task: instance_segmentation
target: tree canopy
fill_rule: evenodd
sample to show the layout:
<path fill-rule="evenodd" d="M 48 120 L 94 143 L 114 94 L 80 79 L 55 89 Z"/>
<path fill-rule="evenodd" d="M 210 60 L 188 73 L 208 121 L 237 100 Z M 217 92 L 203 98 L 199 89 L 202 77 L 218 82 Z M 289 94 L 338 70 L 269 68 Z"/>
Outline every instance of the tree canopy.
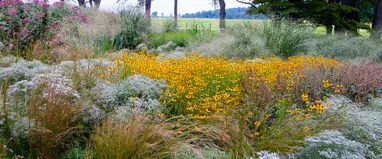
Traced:
<path fill-rule="evenodd" d="M 352 32 L 356 34 L 358 28 L 369 29 L 371 28 L 369 26 L 360 22 L 360 18 L 359 1 L 357 0 L 292 0 L 253 0 L 251 9 L 247 11 L 250 14 L 254 14 L 263 13 L 271 17 L 280 18 L 287 18 L 297 20 L 307 20 L 316 24 L 325 26 L 331 30 L 334 25 L 336 31 L 348 31 Z"/>

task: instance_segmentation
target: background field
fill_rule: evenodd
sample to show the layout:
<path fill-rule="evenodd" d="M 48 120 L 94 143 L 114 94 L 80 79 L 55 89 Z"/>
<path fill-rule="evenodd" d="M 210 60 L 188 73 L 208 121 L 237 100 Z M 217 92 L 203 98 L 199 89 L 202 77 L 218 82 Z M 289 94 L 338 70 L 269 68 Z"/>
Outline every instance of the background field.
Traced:
<path fill-rule="evenodd" d="M 198 25 L 198 29 L 202 28 L 209 30 L 215 31 L 219 31 L 219 19 L 201 18 L 179 18 L 178 21 L 178 30 L 187 30 L 192 28 Z M 228 29 L 230 28 L 234 28 L 245 23 L 255 24 L 259 25 L 268 20 L 262 20 L 242 19 L 226 19 L 226 24 Z M 151 24 L 154 31 L 155 32 L 161 32 L 165 23 L 174 21 L 173 20 L 173 18 L 153 18 Z M 325 35 L 326 33 L 325 27 L 322 26 L 314 28 L 314 32 L 320 35 Z M 359 29 L 359 33 L 364 37 L 368 37 L 370 35 L 368 31 L 364 29 Z"/>

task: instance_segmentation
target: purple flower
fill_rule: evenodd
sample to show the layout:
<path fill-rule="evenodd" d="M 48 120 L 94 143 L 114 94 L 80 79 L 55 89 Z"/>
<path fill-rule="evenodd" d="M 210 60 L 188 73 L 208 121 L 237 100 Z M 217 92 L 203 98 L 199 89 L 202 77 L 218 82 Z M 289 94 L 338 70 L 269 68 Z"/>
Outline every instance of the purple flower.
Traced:
<path fill-rule="evenodd" d="M 26 24 L 32 21 L 31 20 L 31 19 L 27 17 L 23 19 L 23 23 Z"/>
<path fill-rule="evenodd" d="M 33 0 L 34 3 L 39 3 L 39 0 Z"/>
<path fill-rule="evenodd" d="M 49 3 L 47 2 L 40 2 L 38 3 L 41 9 L 45 9 L 49 8 Z"/>
<path fill-rule="evenodd" d="M 8 14 L 11 16 L 17 15 L 19 13 L 17 9 L 13 7 L 14 8 L 12 8 L 8 10 Z"/>
<path fill-rule="evenodd" d="M 28 29 L 24 28 L 19 32 L 21 33 L 19 33 L 21 37 L 25 37 L 29 35 L 30 31 Z"/>
<path fill-rule="evenodd" d="M 35 15 L 35 18 L 38 19 L 42 19 L 44 17 L 44 13 L 40 11 L 41 12 L 37 12 Z"/>
<path fill-rule="evenodd" d="M 10 50 L 14 49 L 14 44 L 11 43 L 9 46 L 9 49 L 12 49 Z"/>
<path fill-rule="evenodd" d="M 58 8 L 62 8 L 66 5 L 65 4 L 64 2 L 56 2 L 55 1 L 54 6 Z"/>

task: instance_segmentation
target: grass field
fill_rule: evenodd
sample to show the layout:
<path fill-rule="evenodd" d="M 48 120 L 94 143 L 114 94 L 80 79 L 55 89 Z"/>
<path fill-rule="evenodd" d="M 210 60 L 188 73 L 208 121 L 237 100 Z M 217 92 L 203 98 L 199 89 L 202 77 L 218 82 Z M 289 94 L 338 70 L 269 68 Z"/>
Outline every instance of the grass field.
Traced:
<path fill-rule="evenodd" d="M 214 31 L 218 31 L 219 29 L 219 19 L 201 18 L 179 18 L 178 21 L 178 30 L 186 30 L 198 27 L 198 29 L 205 29 Z M 257 24 L 261 24 L 265 21 L 268 21 L 266 20 L 260 20 L 238 19 L 226 19 L 226 22 L 227 28 L 231 28 L 236 27 L 240 24 L 247 23 Z M 156 32 L 158 31 L 162 31 L 163 27 L 164 26 L 166 22 L 170 22 L 174 19 L 170 18 L 153 18 L 151 23 L 154 31 Z M 321 26 L 314 29 L 314 32 L 320 35 L 325 35 L 326 31 L 325 27 Z M 363 37 L 367 37 L 370 35 L 368 31 L 364 29 L 360 29 L 359 32 Z"/>
<path fill-rule="evenodd" d="M 194 26 L 198 25 L 198 28 L 204 28 L 209 30 L 218 31 L 219 29 L 219 19 L 199 18 L 179 18 L 178 21 L 178 29 L 181 30 L 186 30 L 190 29 Z M 226 22 L 227 27 L 233 27 L 238 24 L 247 23 L 259 24 L 263 23 L 264 20 L 255 20 L 237 19 L 227 19 Z M 161 28 L 164 24 L 167 21 L 171 21 L 174 19 L 170 18 L 153 18 L 152 21 L 152 25 L 154 28 L 157 27 Z"/>

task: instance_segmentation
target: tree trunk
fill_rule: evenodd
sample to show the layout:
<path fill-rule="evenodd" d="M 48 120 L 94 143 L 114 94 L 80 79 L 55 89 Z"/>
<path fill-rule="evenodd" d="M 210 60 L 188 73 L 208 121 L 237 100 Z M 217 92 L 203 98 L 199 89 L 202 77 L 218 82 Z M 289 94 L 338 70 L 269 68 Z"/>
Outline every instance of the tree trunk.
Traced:
<path fill-rule="evenodd" d="M 86 5 L 85 0 L 78 0 L 78 3 L 80 7 L 84 7 L 85 9 Z"/>
<path fill-rule="evenodd" d="M 145 16 L 147 21 L 151 24 L 151 0 L 146 0 L 145 3 Z"/>
<path fill-rule="evenodd" d="M 375 10 L 374 18 L 372 26 L 373 30 L 372 37 L 377 38 L 375 39 L 379 39 L 381 37 L 382 25 L 382 0 L 378 0 L 378 4 Z"/>
<path fill-rule="evenodd" d="M 93 8 L 93 0 L 89 0 L 90 7 Z"/>
<path fill-rule="evenodd" d="M 95 6 L 98 10 L 99 9 L 101 2 L 101 0 L 93 0 L 95 4 Z"/>
<path fill-rule="evenodd" d="M 219 0 L 220 12 L 220 22 L 219 26 L 220 30 L 220 33 L 224 33 L 225 31 L 225 23 L 226 11 L 225 9 L 226 5 L 224 0 Z"/>
<path fill-rule="evenodd" d="M 174 0 L 174 29 L 177 30 L 178 15 L 178 0 Z"/>

